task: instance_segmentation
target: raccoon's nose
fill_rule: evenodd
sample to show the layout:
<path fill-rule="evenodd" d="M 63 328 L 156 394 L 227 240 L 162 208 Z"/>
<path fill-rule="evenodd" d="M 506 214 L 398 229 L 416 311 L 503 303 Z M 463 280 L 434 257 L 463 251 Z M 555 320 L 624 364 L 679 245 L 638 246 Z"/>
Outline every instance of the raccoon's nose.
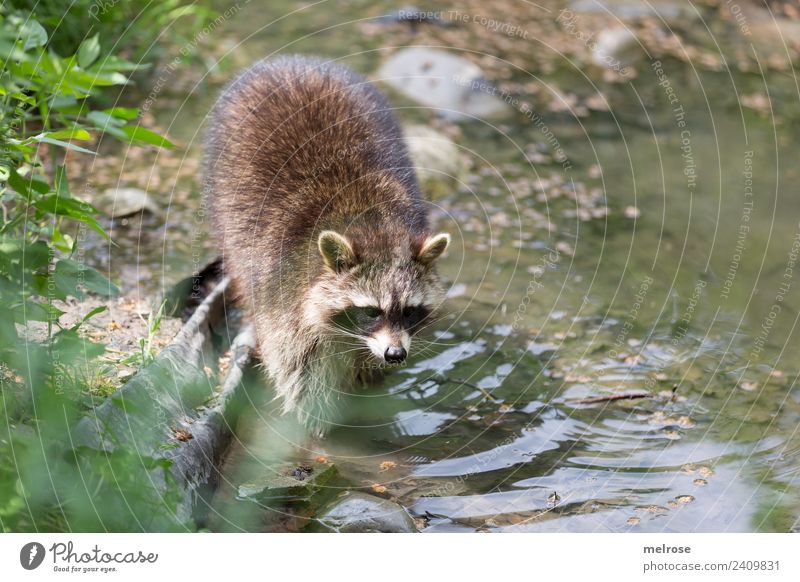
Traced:
<path fill-rule="evenodd" d="M 406 350 L 401 346 L 389 346 L 384 355 L 385 361 L 388 363 L 399 363 L 403 362 L 406 358 L 407 354 Z"/>

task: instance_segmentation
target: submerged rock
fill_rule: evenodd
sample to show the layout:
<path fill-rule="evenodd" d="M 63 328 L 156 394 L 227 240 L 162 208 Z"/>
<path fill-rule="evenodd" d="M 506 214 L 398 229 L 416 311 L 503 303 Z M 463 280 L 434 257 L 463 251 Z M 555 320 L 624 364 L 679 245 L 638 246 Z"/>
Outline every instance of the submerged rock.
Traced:
<path fill-rule="evenodd" d="M 463 58 L 443 50 L 420 47 L 401 49 L 385 62 L 378 72 L 379 80 L 383 81 L 414 101 L 432 108 L 445 117 L 453 119 L 463 119 L 469 117 L 490 117 L 506 112 L 510 109 L 500 96 L 496 88 L 486 80 L 482 71 L 478 66 Z"/>
<path fill-rule="evenodd" d="M 153 202 L 145 191 L 137 188 L 116 188 L 105 191 L 99 205 L 101 210 L 113 219 L 128 217 L 146 212 L 157 214 L 159 210 L 158 206 Z"/>
<path fill-rule="evenodd" d="M 322 530 L 343 533 L 413 533 L 417 532 L 413 519 L 403 507 L 396 503 L 377 497 L 358 492 L 346 492 L 319 514 L 318 522 Z"/>
<path fill-rule="evenodd" d="M 597 35 L 597 42 L 593 45 L 592 60 L 595 64 L 611 69 L 620 71 L 642 59 L 645 53 L 637 37 L 630 29 L 621 26 L 614 28 L 603 30 Z"/>
<path fill-rule="evenodd" d="M 305 466 L 288 465 L 276 467 L 262 477 L 252 482 L 241 484 L 238 489 L 238 495 L 239 499 L 261 502 L 276 500 L 306 499 L 321 491 L 330 480 L 336 476 L 337 470 L 333 464 L 325 464 L 313 467 Z"/>
<path fill-rule="evenodd" d="M 464 170 L 464 165 L 460 150 L 454 142 L 441 133 L 427 126 L 421 125 L 411 125 L 404 129 L 405 138 L 417 175 L 421 181 L 457 179 Z"/>

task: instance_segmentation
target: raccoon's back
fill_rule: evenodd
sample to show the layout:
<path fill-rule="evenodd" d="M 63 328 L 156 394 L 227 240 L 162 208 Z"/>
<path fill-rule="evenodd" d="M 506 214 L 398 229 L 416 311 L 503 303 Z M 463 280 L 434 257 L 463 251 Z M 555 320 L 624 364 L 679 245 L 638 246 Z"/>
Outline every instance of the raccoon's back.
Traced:
<path fill-rule="evenodd" d="M 319 222 L 339 214 L 346 215 L 381 204 L 398 205 L 412 226 L 421 226 L 425 220 L 419 201 L 419 189 L 403 139 L 386 100 L 368 81 L 343 67 L 308 58 L 288 57 L 257 63 L 241 75 L 222 93 L 214 110 L 207 141 L 205 162 L 206 172 L 205 188 L 220 227 L 230 226 L 231 218 L 257 229 L 262 236 L 277 227 L 307 236 L 319 227 Z"/>
<path fill-rule="evenodd" d="M 206 144 L 204 188 L 226 267 L 251 314 L 262 312 L 268 293 L 270 309 L 297 308 L 302 291 L 323 267 L 315 240 L 321 230 L 352 232 L 352 228 L 367 228 L 366 239 L 385 241 L 371 246 L 380 250 L 401 234 L 427 231 L 427 217 L 405 143 L 386 99 L 366 80 L 343 67 L 310 58 L 286 57 L 257 63 L 234 80 L 221 95 L 213 112 Z"/>

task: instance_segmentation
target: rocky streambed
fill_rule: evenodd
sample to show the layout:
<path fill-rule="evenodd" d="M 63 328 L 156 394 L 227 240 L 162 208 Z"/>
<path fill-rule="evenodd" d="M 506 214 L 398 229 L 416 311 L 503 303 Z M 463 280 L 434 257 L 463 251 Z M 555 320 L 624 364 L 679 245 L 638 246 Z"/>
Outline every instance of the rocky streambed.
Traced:
<path fill-rule="evenodd" d="M 323 441 L 313 440 L 276 413 L 270 391 L 244 366 L 242 389 L 232 392 L 227 449 L 210 463 L 217 471 L 187 512 L 215 531 L 291 531 L 324 526 L 326 509 L 356 493 L 403 506 L 423 531 L 788 531 L 796 528 L 800 496 L 796 472 L 799 363 L 792 350 L 796 289 L 781 291 L 797 233 L 794 160 L 800 153 L 793 129 L 800 110 L 796 89 L 797 25 L 790 3 L 768 2 L 775 18 L 754 2 L 723 2 L 543 1 L 534 6 L 506 1 L 450 3 L 400 14 L 398 5 L 355 2 L 335 11 L 303 9 L 282 1 L 259 13 L 245 8 L 218 27 L 211 53 L 221 57 L 205 78 L 194 69 L 158 94 L 148 115 L 185 149 L 141 158 L 95 186 L 98 196 L 118 187 L 138 187 L 157 203 L 121 194 L 144 208 L 139 215 L 111 218 L 127 246 L 99 248 L 98 259 L 129 293 L 149 299 L 216 256 L 198 190 L 200 124 L 220 83 L 257 58 L 287 49 L 339 59 L 381 84 L 397 108 L 438 227 L 458 234 L 442 270 L 449 287 L 447 313 L 406 366 L 392 371 L 381 386 L 344 398 L 349 415 Z M 202 406 L 211 407 L 222 390 L 238 327 L 224 316 L 203 357 L 195 396 L 178 399 L 183 422 L 156 427 L 171 452 L 191 449 Z M 758 193 L 753 207 L 746 206 L 746 187 Z M 769 315 L 780 296 L 782 318 Z M 644 394 L 636 399 L 608 399 L 618 394 Z"/>

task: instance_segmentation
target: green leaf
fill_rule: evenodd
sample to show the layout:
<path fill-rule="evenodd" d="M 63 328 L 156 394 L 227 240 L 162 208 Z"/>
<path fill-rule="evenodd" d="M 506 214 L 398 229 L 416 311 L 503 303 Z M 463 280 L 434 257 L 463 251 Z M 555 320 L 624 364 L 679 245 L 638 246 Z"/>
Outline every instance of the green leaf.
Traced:
<path fill-rule="evenodd" d="M 97 93 L 96 87 L 100 86 L 123 85 L 128 84 L 128 78 L 118 72 L 100 73 L 87 72 L 80 69 L 76 68 L 67 72 L 63 80 L 67 82 L 70 87 L 76 88 L 86 94 Z"/>
<path fill-rule="evenodd" d="M 152 131 L 140 126 L 129 125 L 122 128 L 122 130 L 130 139 L 130 143 L 141 143 L 155 145 L 159 147 L 164 147 L 169 149 L 174 147 L 174 144 L 165 138 Z"/>
<path fill-rule="evenodd" d="M 109 131 L 110 128 L 115 127 L 121 127 L 124 123 L 124 119 L 119 118 L 118 116 L 114 116 L 108 113 L 108 111 L 91 111 L 86 116 L 88 120 L 92 122 L 95 126 L 104 131 Z"/>
<path fill-rule="evenodd" d="M 75 151 L 92 155 L 96 155 L 96 152 L 87 149 L 68 142 L 61 141 L 57 139 L 52 139 L 47 137 L 43 137 L 36 140 L 39 142 L 54 145 Z"/>
<path fill-rule="evenodd" d="M 52 96 L 49 100 L 50 111 L 74 117 L 78 117 L 85 114 L 85 104 L 72 95 L 67 95 L 60 94 Z"/>
<path fill-rule="evenodd" d="M 47 194 L 51 189 L 48 181 L 42 176 L 35 174 L 31 174 L 29 180 L 29 184 L 32 189 L 41 194 Z"/>
<path fill-rule="evenodd" d="M 95 217 L 98 212 L 94 207 L 87 203 L 74 198 L 62 198 L 57 194 L 51 194 L 34 203 L 34 207 L 45 212 L 67 217 L 84 223 L 107 240 L 111 239 Z"/>
<path fill-rule="evenodd" d="M 14 92 L 9 95 L 11 98 L 31 106 L 36 106 L 36 99 L 33 97 L 21 92 Z"/>
<path fill-rule="evenodd" d="M 35 176 L 25 177 L 20 176 L 15 170 L 11 170 L 8 179 L 8 184 L 19 194 L 29 200 L 33 197 L 34 192 L 41 194 L 47 194 L 50 190 L 50 186 L 43 180 Z"/>
<path fill-rule="evenodd" d="M 79 336 L 75 330 L 71 329 L 67 329 L 59 332 L 53 336 L 53 340 L 50 346 L 51 351 L 58 354 L 57 361 L 65 365 L 75 365 L 79 366 L 103 354 L 105 350 L 105 345 L 93 342 L 85 338 Z"/>
<path fill-rule="evenodd" d="M 119 288 L 93 268 L 71 259 L 61 259 L 56 264 L 52 275 L 52 279 L 57 290 L 66 296 L 70 295 L 80 299 L 84 296 L 79 287 L 84 287 L 87 291 L 104 296 L 115 296 L 119 294 Z"/>
<path fill-rule="evenodd" d="M 61 140 L 66 139 L 91 140 L 91 135 L 85 129 L 75 128 L 76 129 L 60 130 L 43 134 L 44 137 Z"/>
<path fill-rule="evenodd" d="M 152 64 L 146 63 L 136 64 L 112 55 L 110 55 L 105 57 L 92 68 L 92 72 L 104 73 L 111 72 L 128 71 L 132 72 L 150 68 Z"/>
<path fill-rule="evenodd" d="M 41 240 L 31 244 L 25 244 L 22 250 L 26 270 L 33 271 L 40 269 L 44 269 L 50 263 L 51 255 L 50 250 L 46 242 Z"/>
<path fill-rule="evenodd" d="M 47 43 L 48 37 L 46 30 L 35 20 L 29 19 L 21 27 L 19 33 L 19 38 L 23 43 L 24 50 L 28 50 L 44 46 Z"/>
<path fill-rule="evenodd" d="M 57 197 L 61 200 L 71 199 L 71 194 L 68 181 L 66 174 L 66 170 L 64 165 L 59 165 L 56 169 L 54 184 Z"/>
<path fill-rule="evenodd" d="M 50 249 L 47 243 L 41 240 L 31 243 L 20 240 L 7 240 L 0 244 L 0 273 L 16 279 L 20 276 L 19 266 L 24 265 L 25 273 L 32 273 L 45 268 L 49 265 L 51 257 Z"/>
<path fill-rule="evenodd" d="M 82 320 L 74 325 L 71 329 L 73 331 L 77 331 L 83 324 L 96 315 L 107 311 L 108 307 L 104 305 L 95 308 L 90 311 L 86 316 L 84 316 Z"/>
<path fill-rule="evenodd" d="M 100 51 L 99 34 L 97 34 L 92 37 L 82 42 L 78 52 L 78 63 L 81 68 L 86 69 L 90 67 L 95 62 L 99 55 Z"/>
<path fill-rule="evenodd" d="M 57 224 L 53 227 L 52 238 L 52 245 L 56 250 L 67 254 L 71 254 L 75 247 L 75 241 L 72 236 L 61 232 Z"/>
<path fill-rule="evenodd" d="M 12 189 L 20 195 L 29 200 L 32 198 L 32 194 L 27 181 L 20 176 L 15 170 L 11 170 L 7 180 Z"/>
<path fill-rule="evenodd" d="M 128 120 L 132 120 L 137 118 L 139 114 L 139 109 L 135 108 L 115 107 L 116 108 L 106 109 L 101 112 L 114 118 Z"/>
<path fill-rule="evenodd" d="M 48 303 L 42 303 L 31 301 L 25 301 L 23 305 L 18 306 L 15 310 L 15 319 L 20 323 L 26 323 L 30 321 L 51 322 L 56 322 L 65 312 Z"/>

